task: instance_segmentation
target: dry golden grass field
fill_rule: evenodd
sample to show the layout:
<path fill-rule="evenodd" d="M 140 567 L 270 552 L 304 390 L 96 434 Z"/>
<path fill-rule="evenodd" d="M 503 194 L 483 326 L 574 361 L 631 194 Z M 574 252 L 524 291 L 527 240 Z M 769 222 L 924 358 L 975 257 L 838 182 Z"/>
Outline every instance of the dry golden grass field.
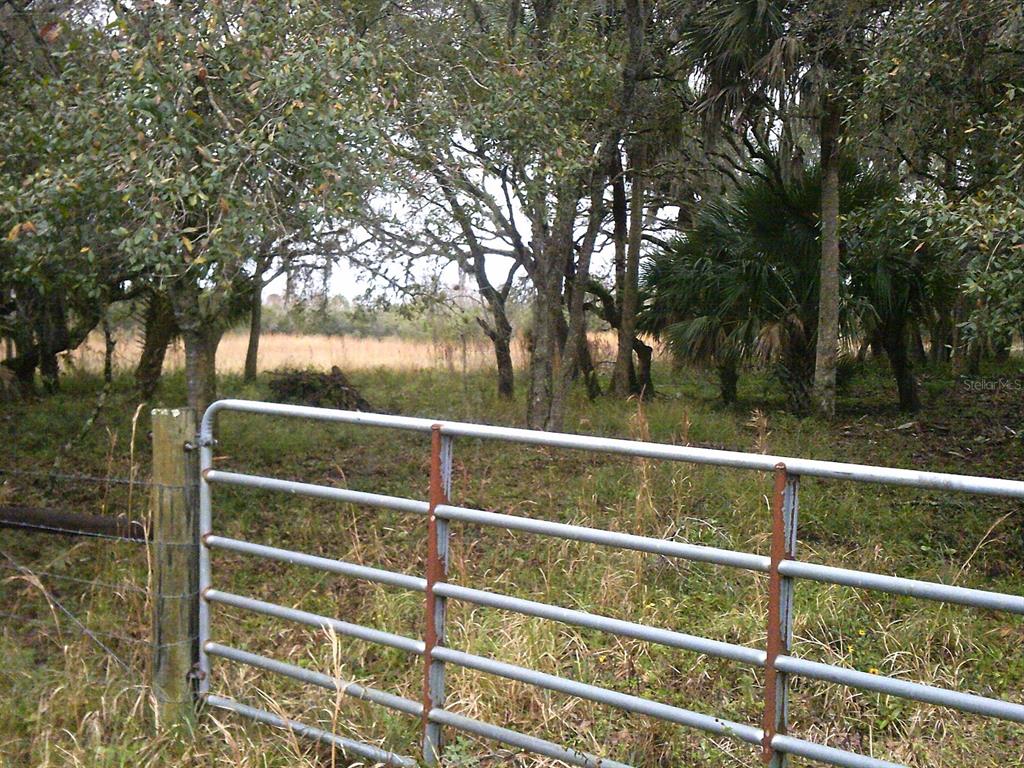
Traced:
<path fill-rule="evenodd" d="M 495 366 L 491 342 L 482 336 L 433 341 L 393 337 L 370 338 L 365 337 L 286 334 L 272 333 L 261 336 L 259 370 L 264 371 L 287 367 L 313 367 L 327 369 L 335 365 L 345 370 L 372 370 L 381 368 L 406 371 L 436 369 L 454 372 L 491 369 Z M 248 332 L 239 330 L 226 333 L 218 349 L 217 366 L 220 373 L 237 373 L 243 370 L 248 340 Z M 81 347 L 65 356 L 66 367 L 93 373 L 102 372 L 104 347 L 102 334 L 95 333 Z M 124 335 L 118 338 L 114 357 L 116 369 L 127 370 L 135 366 L 142 343 L 138 336 Z M 591 342 L 597 361 L 614 359 L 614 335 L 610 332 L 591 333 Z M 176 341 L 168 352 L 166 366 L 168 370 L 181 369 L 184 359 L 182 342 Z M 516 339 L 512 349 L 514 362 L 517 368 L 525 367 L 527 351 L 524 339 Z"/>

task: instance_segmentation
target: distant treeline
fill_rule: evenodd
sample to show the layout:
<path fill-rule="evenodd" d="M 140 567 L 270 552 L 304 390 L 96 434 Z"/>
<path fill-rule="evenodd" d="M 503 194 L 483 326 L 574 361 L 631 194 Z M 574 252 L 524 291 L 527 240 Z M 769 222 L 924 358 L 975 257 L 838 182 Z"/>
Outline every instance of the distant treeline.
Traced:
<path fill-rule="evenodd" d="M 351 336 L 362 338 L 379 338 L 391 336 L 411 339 L 435 341 L 463 337 L 483 337 L 484 333 L 476 319 L 484 315 L 478 307 L 453 308 L 449 307 L 418 308 L 369 306 L 338 296 L 326 300 L 299 301 L 286 305 L 279 300 L 263 303 L 262 333 L 281 333 L 306 335 Z"/>

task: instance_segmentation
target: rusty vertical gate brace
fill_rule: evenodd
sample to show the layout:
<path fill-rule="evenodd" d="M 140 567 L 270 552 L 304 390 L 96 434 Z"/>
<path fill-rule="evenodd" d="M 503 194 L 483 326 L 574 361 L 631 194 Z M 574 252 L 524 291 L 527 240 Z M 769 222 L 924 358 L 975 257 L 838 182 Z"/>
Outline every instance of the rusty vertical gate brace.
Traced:
<path fill-rule="evenodd" d="M 433 585 L 446 579 L 448 563 L 449 525 L 447 520 L 438 518 L 435 513 L 437 506 L 447 503 L 451 484 L 452 438 L 441 435 L 441 425 L 433 425 L 431 432 L 431 448 L 428 529 L 428 548 L 426 568 L 423 705 L 422 725 L 423 735 L 423 757 L 426 765 L 437 765 L 443 745 L 441 725 L 430 720 L 430 711 L 434 708 L 443 708 L 445 695 L 445 672 L 443 662 L 433 659 L 433 648 L 445 643 L 446 598 L 435 594 Z"/>
<path fill-rule="evenodd" d="M 793 622 L 793 580 L 781 574 L 779 567 L 782 561 L 796 558 L 799 477 L 788 473 L 785 464 L 779 463 L 775 467 L 772 503 L 772 532 L 770 556 L 767 649 L 765 675 L 762 754 L 764 763 L 771 768 L 784 768 L 788 763 L 786 753 L 777 751 L 771 746 L 775 734 L 785 734 L 788 720 L 788 674 L 777 670 L 776 661 L 780 655 L 788 655 L 792 644 Z"/>

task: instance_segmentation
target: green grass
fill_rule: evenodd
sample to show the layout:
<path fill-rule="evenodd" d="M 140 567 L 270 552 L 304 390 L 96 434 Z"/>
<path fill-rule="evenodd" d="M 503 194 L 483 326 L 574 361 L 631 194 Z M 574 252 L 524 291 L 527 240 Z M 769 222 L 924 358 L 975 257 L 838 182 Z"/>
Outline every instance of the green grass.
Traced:
<path fill-rule="evenodd" d="M 925 375 L 926 409 L 912 424 L 893 409 L 885 372 L 868 368 L 849 386 L 834 425 L 787 416 L 771 383 L 753 375 L 742 382 L 740 407 L 720 408 L 712 380 L 694 372 L 673 373 L 658 368 L 659 397 L 638 414 L 636 402 L 574 399 L 566 430 L 744 450 L 984 474 L 1022 475 L 1021 414 L 1014 403 L 968 391 L 939 370 Z M 155 738 L 144 679 L 147 646 L 125 642 L 111 646 L 134 670 L 127 675 L 91 642 L 57 630 L 39 588 L 21 579 L 0 584 L 3 610 L 39 619 L 28 626 L 4 620 L 0 643 L 5 664 L 0 676 L 0 765 L 336 765 L 328 751 L 228 716 L 202 717 L 193 739 Z M 463 505 L 761 553 L 767 553 L 769 475 L 458 439 L 451 499 Z M 451 581 L 727 641 L 762 646 L 765 634 L 766 580 L 752 574 L 474 526 L 453 525 Z M 819 562 L 1024 594 L 1021 505 L 997 500 L 808 480 L 801 486 L 800 557 Z M 1018 618 L 802 582 L 796 591 L 796 653 L 808 658 L 1021 701 L 1024 629 Z M 452 602 L 448 643 L 457 648 L 752 724 L 760 720 L 761 675 L 740 665 L 544 621 Z M 799 679 L 790 700 L 793 734 L 918 767 L 1023 766 L 1024 731 L 1017 726 Z M 758 764 L 755 749 L 474 672 L 450 670 L 448 707 L 456 711 L 641 766 L 721 767 Z M 226 413 L 221 422 L 218 467 L 419 498 L 427 496 L 428 437 Z M 425 521 L 396 513 L 218 486 L 215 493 L 215 528 L 226 535 L 412 573 L 423 571 Z M 220 552 L 214 558 L 217 587 L 412 636 L 420 636 L 422 596 Z M 217 607 L 213 639 L 418 698 L 421 675 L 418 659 L 311 629 Z M 220 661 L 214 668 L 214 690 L 415 755 L 418 725 L 407 718 Z M 376 371 L 351 376 L 376 409 L 399 414 L 519 425 L 524 403 L 499 401 L 488 376 Z M 44 470 L 92 408 L 99 384 L 73 377 L 56 397 L 5 407 L 4 467 Z M 146 560 L 135 547 L 4 531 L 2 551 L 37 570 L 120 583 L 145 583 Z M 61 462 L 64 470 L 102 476 L 128 474 L 134 400 L 126 382 L 119 382 L 94 430 Z M 145 639 L 148 606 L 143 595 L 127 590 L 121 596 L 43 578 L 43 583 L 92 626 Z M 125 512 L 129 502 L 125 488 L 7 478 L 0 503 L 61 505 L 85 511 Z M 461 736 L 448 747 L 449 766 L 550 764 Z M 135 473 L 147 475 L 146 409 L 136 425 Z M 229 378 L 221 383 L 225 395 L 264 399 L 267 390 Z M 181 381 L 171 377 L 154 405 L 182 403 Z M 131 512 L 144 517 L 146 500 L 135 493 Z"/>

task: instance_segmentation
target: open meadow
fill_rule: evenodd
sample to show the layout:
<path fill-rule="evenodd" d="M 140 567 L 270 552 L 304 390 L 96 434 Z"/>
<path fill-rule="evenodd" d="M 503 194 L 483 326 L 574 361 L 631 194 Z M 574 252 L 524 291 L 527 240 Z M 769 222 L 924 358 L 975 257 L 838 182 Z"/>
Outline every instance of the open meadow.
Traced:
<path fill-rule="evenodd" d="M 0 768 L 428 768 L 1024 768 L 1024 1 L 1016 0 L 862 2 L 806 0 L 435 0 L 428 2 L 0 0 Z"/>
<path fill-rule="evenodd" d="M 220 713 L 207 713 L 191 735 L 154 738 L 150 696 L 143 682 L 149 658 L 147 597 L 145 548 L 102 540 L 70 539 L 4 530 L 0 605 L 7 616 L 1 636 L 0 766 L 334 766 L 350 764 L 326 748 Z M 706 374 L 655 367 L 658 398 L 644 405 L 576 396 L 566 426 L 571 432 L 980 474 L 1020 476 L 1023 423 L 1013 388 L 985 388 L 925 375 L 926 409 L 911 422 L 887 403 L 884 371 L 869 367 L 852 381 L 834 425 L 785 415 L 770 382 L 754 376 L 744 380 L 737 407 L 722 407 Z M 459 440 L 456 445 L 452 503 L 765 554 L 768 546 L 770 477 L 763 474 Z M 764 644 L 765 578 L 726 569 L 459 524 L 452 526 L 451 581 L 741 644 Z M 1024 517 L 1019 503 L 808 480 L 801 493 L 801 556 L 825 563 L 1021 594 L 1024 590 Z M 1023 625 L 1013 617 L 805 582 L 796 590 L 796 655 L 1021 702 Z M 452 601 L 448 642 L 453 647 L 744 722 L 757 723 L 762 706 L 759 674 L 738 664 Z M 800 679 L 790 699 L 793 734 L 921 768 L 1010 768 L 1024 765 L 1021 727 Z M 496 678 L 451 669 L 448 687 L 450 709 L 640 766 L 752 767 L 761 759 L 753 748 Z M 427 494 L 428 440 L 420 436 L 229 414 L 222 417 L 216 466 L 421 499 Z M 425 521 L 398 513 L 219 486 L 215 491 L 215 528 L 225 535 L 416 574 L 423 572 Z M 93 410 L 101 382 L 81 373 L 66 378 L 61 393 L 37 401 L 5 404 L 2 501 L 147 517 L 147 494 L 115 484 L 46 477 L 57 452 Z M 421 595 L 215 551 L 214 580 L 221 589 L 416 637 L 423 612 Z M 418 699 L 422 673 L 419 659 L 303 626 L 217 607 L 213 639 Z M 407 754 L 415 753 L 419 727 L 413 719 L 222 661 L 214 664 L 215 691 Z M 435 363 L 415 370 L 353 368 L 351 378 L 376 411 L 516 425 L 523 401 L 500 401 L 487 370 L 460 372 Z M 182 377 L 171 375 L 154 401 L 140 408 L 125 377 L 118 378 L 93 428 L 60 457 L 61 474 L 100 477 L 148 477 L 148 408 L 184 402 Z M 447 747 L 446 766 L 550 766 L 551 762 L 458 735 Z M 247 386 L 229 374 L 221 382 L 222 395 L 267 399 L 265 380 Z M 95 631 L 92 637 L 76 633 L 71 614 Z"/>
<path fill-rule="evenodd" d="M 476 371 L 493 368 L 493 348 L 481 334 L 474 334 L 464 339 L 439 339 L 435 341 L 388 336 L 368 337 L 268 333 L 261 337 L 259 371 L 270 371 L 286 367 L 329 369 L 335 365 L 346 371 L 384 369 L 405 371 L 420 370 Z M 248 332 L 232 331 L 225 334 L 218 351 L 218 371 L 222 373 L 239 373 L 244 369 Z M 103 372 L 104 344 L 102 334 L 94 333 L 84 344 L 66 356 L 69 365 L 74 369 L 89 373 Z M 137 363 L 142 341 L 135 335 L 121 335 L 115 347 L 114 360 L 115 370 L 128 371 Z M 168 348 L 165 366 L 169 370 L 180 371 L 184 364 L 184 349 L 178 341 Z M 518 368 L 526 363 L 525 345 L 518 340 L 513 346 L 513 358 Z"/>

